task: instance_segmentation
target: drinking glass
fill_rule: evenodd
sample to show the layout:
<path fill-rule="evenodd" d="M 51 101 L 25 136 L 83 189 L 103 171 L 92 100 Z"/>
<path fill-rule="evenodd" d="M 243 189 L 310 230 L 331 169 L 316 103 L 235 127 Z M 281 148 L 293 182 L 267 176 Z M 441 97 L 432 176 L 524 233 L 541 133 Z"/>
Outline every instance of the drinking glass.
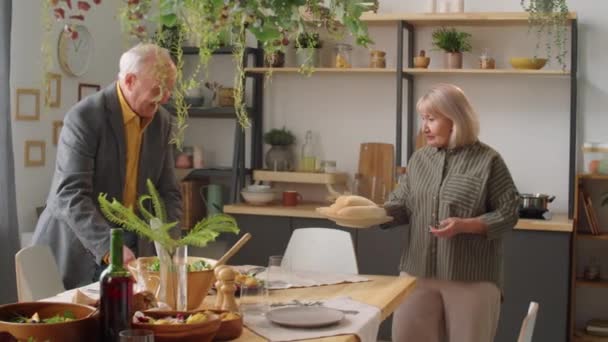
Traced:
<path fill-rule="evenodd" d="M 141 329 L 130 329 L 128 330 L 124 330 L 119 333 L 119 342 L 154 342 L 154 335 L 153 331 L 149 330 Z"/>
<path fill-rule="evenodd" d="M 268 291 L 264 283 L 259 283 L 255 285 L 250 285 L 242 284 L 240 287 L 239 311 L 245 316 L 250 315 L 264 315 L 268 310 Z"/>
<path fill-rule="evenodd" d="M 275 256 L 270 256 L 269 259 L 268 267 L 266 271 L 266 284 L 269 289 L 275 289 L 288 288 L 290 284 L 290 269 L 288 260 L 284 259 L 280 254 Z"/>

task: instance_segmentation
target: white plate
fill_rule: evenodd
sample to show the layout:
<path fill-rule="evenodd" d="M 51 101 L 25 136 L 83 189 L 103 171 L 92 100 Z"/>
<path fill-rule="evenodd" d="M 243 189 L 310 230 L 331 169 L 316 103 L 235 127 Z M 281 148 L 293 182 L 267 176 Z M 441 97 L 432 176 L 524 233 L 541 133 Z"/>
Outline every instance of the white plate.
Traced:
<path fill-rule="evenodd" d="M 324 307 L 308 306 L 304 306 L 300 307 L 285 307 L 271 310 L 266 315 L 267 319 L 274 323 L 287 327 L 298 328 L 315 328 L 322 327 L 339 323 L 344 317 L 344 313 L 338 310 Z"/>
<path fill-rule="evenodd" d="M 317 208 L 317 212 L 341 226 L 353 228 L 368 228 L 372 226 L 378 225 L 392 221 L 394 217 L 387 216 L 380 218 L 373 218 L 359 219 L 347 218 L 335 215 L 330 214 L 321 208 Z"/>

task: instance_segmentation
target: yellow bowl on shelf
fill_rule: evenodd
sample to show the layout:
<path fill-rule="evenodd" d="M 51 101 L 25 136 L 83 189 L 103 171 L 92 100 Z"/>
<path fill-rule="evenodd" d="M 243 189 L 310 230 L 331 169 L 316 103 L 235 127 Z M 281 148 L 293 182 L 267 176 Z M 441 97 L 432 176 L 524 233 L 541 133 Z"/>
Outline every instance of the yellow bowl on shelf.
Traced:
<path fill-rule="evenodd" d="M 510 63 L 512 67 L 516 69 L 531 70 L 538 70 L 543 68 L 547 62 L 547 58 L 529 58 L 519 57 L 510 58 Z"/>

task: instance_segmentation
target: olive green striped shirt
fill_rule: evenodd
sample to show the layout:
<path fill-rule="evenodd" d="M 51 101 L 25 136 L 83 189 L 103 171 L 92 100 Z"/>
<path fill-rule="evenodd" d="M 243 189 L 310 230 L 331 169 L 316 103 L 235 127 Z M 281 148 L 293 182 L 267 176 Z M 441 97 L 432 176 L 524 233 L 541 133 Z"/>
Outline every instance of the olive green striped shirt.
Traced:
<path fill-rule="evenodd" d="M 463 281 L 490 281 L 501 287 L 503 278 L 502 261 L 503 250 L 502 239 L 503 235 L 512 230 L 518 219 L 518 211 L 519 197 L 508 168 L 499 154 L 489 146 L 480 142 L 453 149 L 440 149 L 427 146 L 415 152 L 408 163 L 408 170 L 395 191 L 391 193 L 385 207 L 389 215 L 394 217 L 393 226 L 409 223 L 407 244 L 401 258 L 400 270 L 414 276 Z M 435 237 L 429 230 L 430 226 L 437 226 L 440 221 L 450 217 L 470 218 L 478 217 L 488 225 L 487 235 L 471 234 L 460 234 L 448 239 Z"/>

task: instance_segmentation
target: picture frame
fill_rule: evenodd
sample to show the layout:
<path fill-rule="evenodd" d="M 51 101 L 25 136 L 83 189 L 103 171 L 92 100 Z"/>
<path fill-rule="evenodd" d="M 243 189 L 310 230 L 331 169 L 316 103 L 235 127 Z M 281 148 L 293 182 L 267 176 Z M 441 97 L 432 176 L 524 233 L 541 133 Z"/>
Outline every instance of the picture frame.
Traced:
<path fill-rule="evenodd" d="M 40 118 L 40 89 L 33 89 L 17 88 L 16 91 L 16 106 L 15 121 L 38 121 Z"/>
<path fill-rule="evenodd" d="M 53 145 L 57 146 L 61 130 L 63 126 L 63 121 L 61 120 L 57 120 L 52 122 L 52 128 L 53 132 L 52 133 Z"/>
<path fill-rule="evenodd" d="M 61 105 L 61 83 L 62 79 L 61 74 L 53 73 L 48 72 L 46 76 L 46 86 L 45 103 L 48 107 L 55 108 L 59 108 Z"/>
<path fill-rule="evenodd" d="M 78 88 L 78 101 L 80 101 L 84 98 L 99 91 L 101 88 L 101 86 L 96 84 L 83 83 L 79 83 Z"/>
<path fill-rule="evenodd" d="M 45 151 L 46 145 L 44 141 L 34 140 L 26 140 L 25 143 L 25 157 L 24 159 L 25 163 L 25 167 L 39 167 L 45 165 Z"/>

